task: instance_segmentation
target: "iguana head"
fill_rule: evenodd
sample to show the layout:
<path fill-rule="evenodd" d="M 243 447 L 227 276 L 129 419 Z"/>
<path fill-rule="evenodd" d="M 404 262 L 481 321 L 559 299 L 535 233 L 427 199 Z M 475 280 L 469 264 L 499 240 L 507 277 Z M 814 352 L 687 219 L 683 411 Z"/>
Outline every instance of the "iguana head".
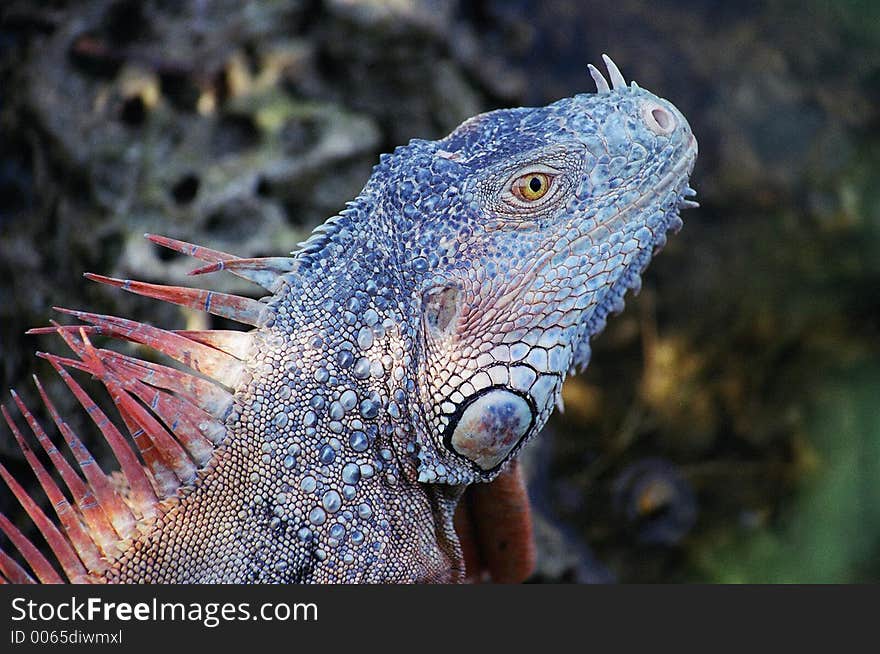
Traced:
<path fill-rule="evenodd" d="M 381 166 L 387 179 L 383 189 L 392 194 L 400 258 L 418 311 L 417 339 L 421 346 L 414 418 L 420 457 L 419 479 L 428 482 L 463 483 L 492 479 L 529 437 L 541 429 L 557 402 L 565 374 L 586 367 L 590 353 L 589 338 L 602 330 L 609 312 L 622 310 L 625 291 L 639 286 L 641 274 L 654 252 L 664 245 L 667 231 L 680 229 L 679 209 L 689 203 L 687 182 L 697 153 L 696 141 L 683 115 L 669 102 L 624 81 L 614 64 L 606 58 L 612 86 L 591 66 L 599 92 L 564 99 L 545 107 L 499 110 L 473 117 L 440 142 L 416 141 L 388 156 Z"/>

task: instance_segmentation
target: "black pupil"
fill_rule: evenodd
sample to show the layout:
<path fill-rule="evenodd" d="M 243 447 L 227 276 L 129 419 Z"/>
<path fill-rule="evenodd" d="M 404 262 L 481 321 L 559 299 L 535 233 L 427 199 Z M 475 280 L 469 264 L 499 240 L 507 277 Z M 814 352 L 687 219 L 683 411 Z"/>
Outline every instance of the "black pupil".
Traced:
<path fill-rule="evenodd" d="M 537 177 L 532 177 L 529 183 L 529 187 L 532 192 L 536 192 L 540 191 L 543 186 L 541 179 Z"/>

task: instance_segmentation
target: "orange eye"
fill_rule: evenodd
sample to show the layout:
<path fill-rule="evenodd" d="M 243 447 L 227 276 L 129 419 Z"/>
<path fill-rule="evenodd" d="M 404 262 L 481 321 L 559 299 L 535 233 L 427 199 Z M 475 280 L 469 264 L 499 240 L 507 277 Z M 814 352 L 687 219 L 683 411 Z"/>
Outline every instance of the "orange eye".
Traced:
<path fill-rule="evenodd" d="M 552 179 L 547 173 L 535 172 L 520 176 L 514 182 L 511 191 L 518 199 L 528 202 L 535 201 L 546 195 L 550 188 Z"/>

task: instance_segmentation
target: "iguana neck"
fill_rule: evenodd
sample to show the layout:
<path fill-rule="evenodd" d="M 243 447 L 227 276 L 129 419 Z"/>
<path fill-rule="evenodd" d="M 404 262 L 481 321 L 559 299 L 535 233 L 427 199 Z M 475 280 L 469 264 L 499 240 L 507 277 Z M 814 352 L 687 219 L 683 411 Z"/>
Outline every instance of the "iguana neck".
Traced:
<path fill-rule="evenodd" d="M 229 425 L 232 433 L 248 435 L 257 456 L 250 475 L 256 499 L 251 508 L 264 527 L 249 534 L 252 550 L 290 548 L 290 538 L 278 538 L 276 531 L 285 529 L 312 558 L 307 566 L 316 580 L 348 581 L 454 579 L 460 572 L 460 556 L 451 518 L 459 491 L 450 488 L 421 486 L 417 481 L 417 460 L 410 416 L 415 398 L 414 359 L 417 346 L 400 280 L 388 278 L 394 268 L 374 238 L 347 234 L 348 226 L 338 224 L 321 249 L 270 302 L 275 317 L 259 333 L 248 386 L 237 395 L 243 407 L 237 424 Z"/>

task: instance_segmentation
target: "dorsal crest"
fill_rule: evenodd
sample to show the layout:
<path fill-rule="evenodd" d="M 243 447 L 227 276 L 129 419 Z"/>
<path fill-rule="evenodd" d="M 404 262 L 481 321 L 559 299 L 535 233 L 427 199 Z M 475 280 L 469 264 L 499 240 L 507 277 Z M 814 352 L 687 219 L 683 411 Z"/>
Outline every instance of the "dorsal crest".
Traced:
<path fill-rule="evenodd" d="M 78 435 L 61 416 L 38 378 L 34 377 L 39 395 L 77 465 L 69 463 L 49 433 L 13 390 L 13 403 L 61 481 L 60 485 L 29 444 L 31 438 L 19 426 L 10 408 L 2 407 L 2 415 L 52 507 L 55 517 L 51 518 L 1 464 L 1 476 L 43 536 L 57 562 L 57 566 L 8 519 L 0 513 L 0 530 L 8 537 L 26 565 L 0 549 L 0 581 L 16 583 L 101 581 L 103 574 L 125 550 L 130 541 L 149 531 L 157 518 L 171 507 L 182 492 L 198 483 L 199 472 L 211 464 L 214 451 L 227 437 L 226 421 L 234 410 L 234 398 L 252 342 L 251 332 L 228 330 L 166 330 L 123 318 L 58 308 L 80 323 L 31 329 L 31 334 L 59 334 L 74 356 L 70 357 L 41 352 L 94 423 L 119 464 L 119 471 L 108 475 L 100 467 Z M 252 327 L 260 325 L 271 311 L 265 303 L 250 298 L 199 289 L 155 284 L 86 274 L 88 279 L 189 308 L 205 311 Z M 283 257 L 246 259 L 166 237 L 146 235 L 151 242 L 206 262 L 192 275 L 227 270 L 274 292 L 294 268 L 294 258 Z M 97 335 L 144 345 L 179 363 L 180 367 L 145 361 L 92 344 Z M 71 372 L 84 372 L 101 382 L 111 397 L 120 418 L 116 422 L 102 410 Z"/>

